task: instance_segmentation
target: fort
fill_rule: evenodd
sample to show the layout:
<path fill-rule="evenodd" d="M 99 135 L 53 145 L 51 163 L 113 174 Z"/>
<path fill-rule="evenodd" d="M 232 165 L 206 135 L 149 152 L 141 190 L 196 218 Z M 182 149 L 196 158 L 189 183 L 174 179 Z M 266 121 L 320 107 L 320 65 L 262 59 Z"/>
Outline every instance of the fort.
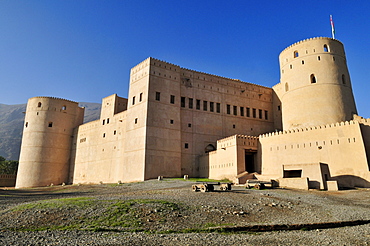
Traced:
<path fill-rule="evenodd" d="M 291 45 L 280 53 L 280 83 L 270 88 L 254 84 L 195 71 L 152 58 L 147 59 L 131 69 L 128 99 L 113 95 L 103 98 L 100 119 L 83 125 L 84 110 L 76 102 L 50 97 L 35 97 L 28 100 L 16 187 L 33 187 L 71 183 L 108 183 L 141 181 L 159 177 L 180 177 L 187 174 L 191 177 L 227 178 L 237 183 L 243 183 L 248 179 L 275 180 L 283 187 L 324 189 L 335 190 L 342 187 L 370 187 L 369 159 L 370 155 L 370 120 L 358 117 L 350 79 L 343 44 L 334 38 L 318 37 L 304 40 Z"/>

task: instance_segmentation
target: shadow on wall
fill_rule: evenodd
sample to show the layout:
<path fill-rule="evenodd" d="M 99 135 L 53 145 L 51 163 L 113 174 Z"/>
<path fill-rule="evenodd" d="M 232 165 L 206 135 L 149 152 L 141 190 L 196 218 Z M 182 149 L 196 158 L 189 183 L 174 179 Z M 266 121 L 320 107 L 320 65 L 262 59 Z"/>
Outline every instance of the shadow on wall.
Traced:
<path fill-rule="evenodd" d="M 363 188 L 370 188 L 370 182 L 360 177 L 352 175 L 341 175 L 337 176 L 331 177 L 331 180 L 336 180 L 338 184 L 338 188 L 342 189 L 358 187 Z"/>

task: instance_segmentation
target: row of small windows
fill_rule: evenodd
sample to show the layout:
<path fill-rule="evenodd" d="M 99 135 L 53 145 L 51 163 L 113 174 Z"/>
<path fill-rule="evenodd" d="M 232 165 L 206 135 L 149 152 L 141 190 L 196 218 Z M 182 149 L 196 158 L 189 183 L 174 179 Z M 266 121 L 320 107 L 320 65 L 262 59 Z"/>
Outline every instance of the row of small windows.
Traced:
<path fill-rule="evenodd" d="M 321 57 L 319 55 L 317 58 L 318 61 L 321 61 Z M 293 65 L 291 63 L 289 67 L 291 69 L 293 69 Z M 302 59 L 301 64 L 304 65 L 305 63 L 304 59 L 303 61 Z M 333 55 L 333 61 L 335 61 L 335 57 Z M 284 73 L 284 70 L 282 70 L 282 73 Z"/>
<path fill-rule="evenodd" d="M 66 105 L 63 105 L 61 108 L 61 110 L 66 110 L 67 109 Z M 42 103 L 40 102 L 38 102 L 38 106 L 36 107 L 42 107 Z"/>
<path fill-rule="evenodd" d="M 327 143 L 326 141 L 322 141 L 322 145 L 319 145 L 319 143 L 317 140 L 315 143 L 311 143 L 311 142 L 307 144 L 306 143 L 300 144 L 295 144 L 297 145 L 291 144 L 290 147 L 290 149 L 293 149 L 294 147 L 298 148 L 303 147 L 301 148 L 311 147 L 315 146 L 316 147 L 320 150 L 321 150 L 323 145 L 324 147 Z M 338 138 L 335 142 L 335 140 L 331 140 L 327 142 L 331 144 L 330 145 L 336 144 L 340 144 L 340 140 Z M 347 139 L 348 143 L 354 143 L 356 142 L 356 138 L 349 138 Z M 281 148 L 282 149 L 288 149 L 289 147 L 290 146 L 284 145 L 284 148 Z M 279 146 L 276 146 L 276 150 L 280 150 Z M 270 147 L 270 151 L 272 151 L 275 149 L 272 147 Z"/>
<path fill-rule="evenodd" d="M 268 120 L 268 111 L 266 110 L 258 109 L 258 112 L 256 108 L 252 108 L 252 109 L 248 107 L 244 108 L 245 107 L 239 107 L 240 116 L 243 116 L 257 118 L 257 111 L 258 113 L 258 117 L 259 119 L 263 119 L 263 115 L 265 120 Z M 234 106 L 232 107 L 233 115 L 238 115 L 238 106 Z M 231 114 L 231 105 L 227 104 L 227 109 L 226 107 L 227 114 Z M 244 110 L 245 108 L 245 112 Z"/>
<path fill-rule="evenodd" d="M 317 83 L 317 79 L 315 75 L 313 74 L 311 74 L 310 77 L 310 83 L 313 84 Z M 346 77 L 343 73 L 341 77 L 342 83 L 342 84 L 346 84 Z M 287 83 L 285 83 L 285 91 L 289 91 L 289 84 Z"/>
<path fill-rule="evenodd" d="M 213 102 L 203 101 L 196 99 L 195 102 L 195 106 L 196 110 L 200 110 L 202 105 L 203 111 L 207 111 L 221 113 L 221 105 L 222 104 Z M 245 114 L 244 111 L 244 107 L 240 107 L 240 113 L 239 115 L 242 116 L 251 117 L 251 111 L 252 113 L 253 118 L 257 118 L 257 109 L 245 108 Z M 268 120 L 268 112 L 267 110 L 263 111 L 264 110 L 260 109 L 258 111 L 258 118 Z M 192 98 L 188 98 L 188 108 L 193 110 L 194 106 L 194 99 Z M 186 107 L 186 97 L 181 97 L 181 107 L 184 108 Z M 233 106 L 233 115 L 238 115 L 238 107 L 237 106 Z M 170 103 L 173 104 L 175 103 L 175 96 L 171 94 L 170 99 Z M 231 114 L 231 105 L 227 105 L 226 110 L 227 114 Z M 156 92 L 156 100 L 160 102 L 160 92 Z"/>
<path fill-rule="evenodd" d="M 48 122 L 47 126 L 48 124 L 48 127 L 52 127 L 53 126 L 53 122 Z M 27 121 L 25 124 L 26 129 L 27 128 L 29 124 L 28 123 Z"/>
<path fill-rule="evenodd" d="M 324 44 L 323 47 L 323 51 L 325 52 L 329 52 L 329 46 L 326 44 Z M 299 53 L 296 49 L 293 53 L 293 57 L 295 58 L 299 57 Z M 308 54 L 308 52 L 306 49 L 306 54 Z M 315 53 L 315 48 L 314 51 Z"/>
<path fill-rule="evenodd" d="M 113 135 L 116 135 L 117 133 L 117 131 L 115 129 L 113 132 Z M 106 136 L 106 133 L 103 133 L 103 138 L 107 137 Z"/>
<path fill-rule="evenodd" d="M 108 117 L 107 119 L 103 119 L 102 121 L 102 125 L 109 124 L 110 123 L 110 119 Z"/>
<path fill-rule="evenodd" d="M 140 93 L 139 96 L 139 102 L 142 102 L 143 98 L 143 93 Z M 136 96 L 133 96 L 132 101 L 132 105 L 135 105 Z"/>

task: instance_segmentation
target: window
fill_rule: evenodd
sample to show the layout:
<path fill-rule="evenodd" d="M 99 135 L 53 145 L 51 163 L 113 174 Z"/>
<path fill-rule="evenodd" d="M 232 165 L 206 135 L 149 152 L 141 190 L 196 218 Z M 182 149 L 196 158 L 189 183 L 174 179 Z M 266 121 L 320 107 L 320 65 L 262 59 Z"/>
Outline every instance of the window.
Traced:
<path fill-rule="evenodd" d="M 132 105 L 135 105 L 135 95 L 132 99 Z"/>
<path fill-rule="evenodd" d="M 106 134 L 104 132 L 103 134 L 103 138 L 105 138 Z"/>
<path fill-rule="evenodd" d="M 244 116 L 244 107 L 240 107 L 240 115 L 243 116 Z"/>
<path fill-rule="evenodd" d="M 174 120 L 171 119 L 170 122 L 170 124 L 174 124 Z"/>
<path fill-rule="evenodd" d="M 197 99 L 196 102 L 196 109 L 199 110 L 200 110 L 200 100 Z"/>
<path fill-rule="evenodd" d="M 26 129 L 28 126 L 28 122 L 26 122 L 25 125 Z"/>
<path fill-rule="evenodd" d="M 181 107 L 185 107 L 185 97 L 181 97 Z"/>
<path fill-rule="evenodd" d="M 263 111 L 265 112 L 265 120 L 268 120 L 268 111 L 267 110 Z"/>
<path fill-rule="evenodd" d="M 102 125 L 105 125 L 105 118 L 102 122 Z"/>
<path fill-rule="evenodd" d="M 253 118 L 256 118 L 256 110 L 257 109 L 253 108 Z"/>
<path fill-rule="evenodd" d="M 48 125 L 48 127 L 52 127 L 53 126 L 53 122 L 49 122 Z"/>
<path fill-rule="evenodd" d="M 207 101 L 203 101 L 203 110 L 206 111 L 207 111 L 207 106 L 208 102 Z"/>
<path fill-rule="evenodd" d="M 176 96 L 172 95 L 170 97 L 170 103 L 173 104 L 175 103 L 175 97 Z"/>
<path fill-rule="evenodd" d="M 188 123 L 188 124 L 189 129 L 192 125 L 191 123 Z"/>
<path fill-rule="evenodd" d="M 346 81 L 345 76 L 346 75 L 342 74 L 342 84 L 346 84 Z"/>
<path fill-rule="evenodd" d="M 280 111 L 281 110 L 281 106 L 279 104 L 277 107 L 278 111 Z"/>
<path fill-rule="evenodd" d="M 109 124 L 109 118 L 107 118 L 107 124 Z"/>
<path fill-rule="evenodd" d="M 231 112 L 231 106 L 227 104 L 227 114 L 230 114 Z"/>
<path fill-rule="evenodd" d="M 156 98 L 154 98 L 158 101 L 160 101 L 160 92 L 156 92 Z"/>
<path fill-rule="evenodd" d="M 217 103 L 216 106 L 216 112 L 219 113 L 220 113 L 220 103 Z"/>
<path fill-rule="evenodd" d="M 193 98 L 189 98 L 189 108 L 192 109 L 193 107 Z"/>
<path fill-rule="evenodd" d="M 302 66 L 304 64 L 304 60 L 302 60 Z"/>
<path fill-rule="evenodd" d="M 42 103 L 40 102 L 38 102 L 38 107 L 41 107 L 42 105 Z"/>
<path fill-rule="evenodd" d="M 214 112 L 214 102 L 210 102 L 210 112 Z"/>
<path fill-rule="evenodd" d="M 234 130 L 236 127 L 236 125 L 234 123 L 233 126 Z"/>
<path fill-rule="evenodd" d="M 233 114 L 236 115 L 237 115 L 237 106 L 233 106 Z"/>
<path fill-rule="evenodd" d="M 259 109 L 259 119 L 262 119 L 262 111 L 263 110 Z"/>
<path fill-rule="evenodd" d="M 299 55 L 298 51 L 294 51 L 294 58 L 299 57 Z"/>
<path fill-rule="evenodd" d="M 135 118 L 134 123 L 137 124 L 138 122 L 138 118 Z"/>
<path fill-rule="evenodd" d="M 64 106 L 66 105 L 62 106 L 62 110 L 66 110 L 66 106 Z"/>
<path fill-rule="evenodd" d="M 325 52 L 329 52 L 329 49 L 327 45 L 325 43 L 323 47 L 324 51 Z"/>
<path fill-rule="evenodd" d="M 247 107 L 246 110 L 246 116 L 249 117 L 250 117 L 250 108 Z"/>
<path fill-rule="evenodd" d="M 285 90 L 286 92 L 289 91 L 289 87 L 288 83 L 285 83 Z"/>
<path fill-rule="evenodd" d="M 188 149 L 189 148 L 189 144 L 187 143 L 185 143 L 184 146 L 185 149 Z"/>
<path fill-rule="evenodd" d="M 139 98 L 139 102 L 143 101 L 142 100 L 143 93 L 140 93 Z"/>
<path fill-rule="evenodd" d="M 321 57 L 319 55 L 318 58 L 319 62 L 321 59 Z"/>
<path fill-rule="evenodd" d="M 312 84 L 317 82 L 314 74 L 311 74 L 310 76 L 310 80 Z"/>
<path fill-rule="evenodd" d="M 114 135 L 116 135 L 116 130 L 114 130 Z"/>

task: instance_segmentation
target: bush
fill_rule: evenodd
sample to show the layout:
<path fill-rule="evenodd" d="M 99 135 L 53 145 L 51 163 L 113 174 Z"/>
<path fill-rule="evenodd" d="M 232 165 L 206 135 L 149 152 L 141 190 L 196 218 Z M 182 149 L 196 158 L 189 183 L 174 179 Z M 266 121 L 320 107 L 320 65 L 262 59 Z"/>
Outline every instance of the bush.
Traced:
<path fill-rule="evenodd" d="M 17 173 L 18 165 L 19 162 L 18 161 L 6 160 L 4 157 L 0 156 L 0 174 L 15 174 Z"/>

